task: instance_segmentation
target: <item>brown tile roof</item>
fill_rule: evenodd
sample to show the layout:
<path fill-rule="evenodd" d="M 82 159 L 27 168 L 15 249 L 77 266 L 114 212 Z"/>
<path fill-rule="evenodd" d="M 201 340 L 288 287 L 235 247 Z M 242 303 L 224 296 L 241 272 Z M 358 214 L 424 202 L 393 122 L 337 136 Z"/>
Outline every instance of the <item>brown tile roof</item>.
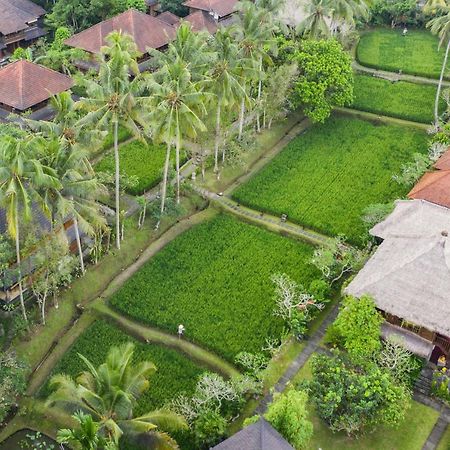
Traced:
<path fill-rule="evenodd" d="M 189 0 L 185 2 L 184 1 L 183 5 L 190 8 L 197 9 L 208 12 L 212 12 L 216 13 L 220 18 L 231 14 L 237 11 L 238 0 Z"/>
<path fill-rule="evenodd" d="M 207 31 L 211 34 L 213 34 L 217 31 L 218 27 L 217 23 L 210 14 L 199 10 L 187 16 L 183 19 L 191 24 L 192 30 L 196 32 L 201 31 Z"/>
<path fill-rule="evenodd" d="M 131 9 L 108 20 L 99 23 L 71 37 L 65 41 L 67 45 L 85 50 L 96 55 L 100 52 L 101 47 L 105 45 L 105 38 L 113 31 L 121 31 L 131 36 L 135 41 L 139 51 L 143 54 L 147 53 L 147 48 L 153 48 L 157 49 L 165 46 L 174 38 L 175 32 L 175 28 L 157 18 L 135 10 Z"/>
<path fill-rule="evenodd" d="M 450 170 L 450 147 L 449 147 L 446 152 L 441 155 L 441 156 L 436 162 L 433 167 L 440 170 Z"/>
<path fill-rule="evenodd" d="M 425 174 L 408 194 L 409 199 L 421 199 L 426 200 L 432 203 L 450 208 L 450 170 L 439 170 L 441 171 L 429 172 Z"/>
<path fill-rule="evenodd" d="M 0 0 L 0 33 L 6 35 L 20 31 L 28 28 L 28 22 L 32 22 L 45 14 L 45 10 L 31 1 L 29 0 Z"/>
<path fill-rule="evenodd" d="M 0 70 L 0 103 L 7 105 L 18 110 L 23 111 L 48 99 L 53 95 L 63 92 L 71 88 L 73 84 L 73 80 L 69 77 L 60 73 L 31 62 L 25 60 L 21 60 L 13 63 L 9 64 Z"/>
<path fill-rule="evenodd" d="M 160 20 L 170 25 L 177 25 L 180 21 L 180 17 L 174 14 L 169 11 L 164 11 L 166 12 L 163 12 L 157 16 L 156 17 Z"/>

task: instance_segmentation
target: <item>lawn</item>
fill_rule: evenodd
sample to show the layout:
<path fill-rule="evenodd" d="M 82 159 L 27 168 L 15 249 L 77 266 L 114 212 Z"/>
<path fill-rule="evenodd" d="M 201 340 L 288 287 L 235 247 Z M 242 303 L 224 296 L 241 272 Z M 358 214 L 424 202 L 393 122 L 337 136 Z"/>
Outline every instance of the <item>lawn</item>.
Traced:
<path fill-rule="evenodd" d="M 120 311 L 136 319 L 175 333 L 180 322 L 186 327 L 186 338 L 214 351 L 231 361 L 239 351 L 261 351 L 267 337 L 280 335 L 282 328 L 281 320 L 273 316 L 274 301 L 271 275 L 282 271 L 308 287 L 311 280 L 318 276 L 318 272 L 309 262 L 313 249 L 305 244 L 239 221 L 222 214 L 190 229 L 170 243 L 152 259 L 110 299 L 111 304 Z"/>
<path fill-rule="evenodd" d="M 450 450 L 450 425 L 448 425 L 446 430 L 439 443 L 437 450 Z"/>
<path fill-rule="evenodd" d="M 356 75 L 354 89 L 355 101 L 351 107 L 355 109 L 398 118 L 417 122 L 428 123 L 433 121 L 433 115 L 436 91 L 436 87 L 431 85 L 423 85 L 400 81 L 393 83 L 387 80 L 363 75 Z M 445 109 L 444 101 L 442 99 L 441 104 L 441 112 Z"/>
<path fill-rule="evenodd" d="M 165 159 L 166 149 L 164 146 L 155 145 L 151 143 L 146 143 L 135 140 L 126 144 L 121 145 L 119 149 L 120 153 L 121 174 L 128 176 L 135 176 L 137 179 L 137 184 L 127 188 L 127 192 L 132 195 L 139 195 L 155 186 L 161 179 Z M 113 173 L 115 165 L 114 160 L 114 154 L 108 153 L 96 166 L 96 171 Z M 183 155 L 183 162 L 186 158 Z"/>
<path fill-rule="evenodd" d="M 140 398 L 136 412 L 138 414 L 146 412 L 151 409 L 158 408 L 181 392 L 191 393 L 194 391 L 197 379 L 206 369 L 200 367 L 183 355 L 175 350 L 153 344 L 146 344 L 137 341 L 116 327 L 103 320 L 98 320 L 89 327 L 76 341 L 55 367 L 52 374 L 63 373 L 75 376 L 85 369 L 85 365 L 78 356 L 78 353 L 82 354 L 97 366 L 103 363 L 110 347 L 130 341 L 135 343 L 135 361 L 149 360 L 156 365 L 157 370 L 150 380 L 150 389 Z M 44 395 L 48 394 L 48 387 L 44 386 L 40 394 Z"/>
<path fill-rule="evenodd" d="M 249 207 L 277 215 L 287 214 L 289 219 L 326 234 L 345 234 L 352 243 L 360 244 L 366 231 L 361 218 L 362 211 L 370 204 L 387 202 L 404 196 L 408 190 L 391 179 L 399 171 L 401 165 L 412 158 L 414 152 L 425 151 L 427 137 L 424 132 L 412 128 L 395 125 L 376 124 L 359 119 L 334 116 L 322 125 L 316 125 L 295 139 L 267 165 L 233 193 L 234 199 Z"/>
<path fill-rule="evenodd" d="M 429 32 L 424 30 L 409 30 L 407 36 L 402 36 L 402 28 L 393 29 L 383 28 L 379 28 L 363 34 L 357 48 L 356 58 L 362 65 L 384 70 L 398 72 L 400 69 L 403 73 L 433 78 L 439 78 L 441 68 L 445 49 L 438 50 L 438 38 L 434 36 Z"/>

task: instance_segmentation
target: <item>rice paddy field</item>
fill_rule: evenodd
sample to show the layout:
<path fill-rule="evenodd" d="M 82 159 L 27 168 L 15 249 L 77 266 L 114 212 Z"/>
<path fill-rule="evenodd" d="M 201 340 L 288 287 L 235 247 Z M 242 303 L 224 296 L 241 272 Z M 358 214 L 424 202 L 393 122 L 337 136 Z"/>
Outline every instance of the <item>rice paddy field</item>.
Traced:
<path fill-rule="evenodd" d="M 308 287 L 312 280 L 318 277 L 318 271 L 309 263 L 313 250 L 309 245 L 239 221 L 227 215 L 219 214 L 211 219 L 190 229 L 168 244 L 138 271 L 110 300 L 111 305 L 120 312 L 137 320 L 175 333 L 178 325 L 182 323 L 186 328 L 185 337 L 221 355 L 232 362 L 237 352 L 244 351 L 259 352 L 268 337 L 279 337 L 283 327 L 282 320 L 273 316 L 274 302 L 271 275 L 280 271 Z"/>
<path fill-rule="evenodd" d="M 356 57 L 359 63 L 365 66 L 388 71 L 397 72 L 401 70 L 403 73 L 408 74 L 432 78 L 439 78 L 440 71 L 442 66 L 444 54 L 444 48 L 438 49 L 438 38 L 425 30 L 417 30 L 413 29 L 409 30 L 406 36 L 402 36 L 402 28 L 399 27 L 394 29 L 386 28 L 378 28 L 367 32 L 362 35 L 357 48 Z"/>
<path fill-rule="evenodd" d="M 365 111 L 373 113 L 422 123 L 432 123 L 434 115 L 433 112 L 436 93 L 436 87 L 432 85 L 424 85 L 401 81 L 394 83 L 388 80 L 365 75 L 355 75 L 354 93 L 355 99 L 351 107 L 358 110 Z M 442 112 L 446 106 L 442 99 L 440 107 Z"/>
<path fill-rule="evenodd" d="M 296 138 L 266 166 L 252 177 L 249 181 L 236 189 L 232 195 L 235 200 L 254 209 L 271 213 L 276 215 L 287 214 L 290 220 L 324 233 L 331 235 L 344 234 L 353 243 L 358 244 L 363 242 L 366 231 L 361 216 L 364 209 L 370 204 L 390 202 L 405 195 L 407 189 L 393 181 L 392 176 L 398 173 L 402 164 L 411 160 L 413 153 L 426 150 L 427 137 L 424 131 L 414 128 L 378 123 L 342 116 L 334 116 L 324 124 L 315 126 Z"/>

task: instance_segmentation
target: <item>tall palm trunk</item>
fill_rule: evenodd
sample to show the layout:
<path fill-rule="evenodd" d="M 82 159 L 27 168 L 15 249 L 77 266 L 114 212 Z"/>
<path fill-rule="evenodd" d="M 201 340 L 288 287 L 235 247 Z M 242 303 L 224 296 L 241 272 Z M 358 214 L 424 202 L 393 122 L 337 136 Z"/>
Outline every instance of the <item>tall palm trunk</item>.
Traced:
<path fill-rule="evenodd" d="M 443 80 L 445 71 L 447 64 L 448 57 L 450 49 L 450 39 L 449 39 L 447 44 L 443 65 L 441 70 L 439 82 L 436 94 L 434 113 L 435 117 L 435 125 L 438 126 L 439 122 L 439 103 Z"/>
<path fill-rule="evenodd" d="M 26 312 L 23 293 L 22 272 L 21 265 L 20 246 L 19 229 L 18 212 L 16 209 L 15 225 L 16 229 L 15 238 L 16 256 L 16 260 L 18 271 L 18 279 L 19 289 L 20 301 L 21 311 L 24 319 L 26 322 L 28 330 L 29 329 L 27 313 Z"/>
<path fill-rule="evenodd" d="M 219 179 L 218 155 L 219 153 L 220 132 L 221 120 L 221 101 L 219 101 L 217 107 L 216 120 L 215 139 L 214 160 L 214 171 L 217 175 L 217 179 Z"/>
<path fill-rule="evenodd" d="M 178 205 L 180 202 L 180 181 L 181 177 L 180 170 L 180 151 L 179 136 L 177 136 L 176 141 L 176 175 L 177 181 L 176 179 L 177 189 L 176 200 Z"/>
<path fill-rule="evenodd" d="M 170 140 L 167 144 L 166 156 L 164 168 L 163 178 L 162 183 L 161 204 L 160 214 L 163 215 L 165 207 L 166 195 L 167 192 L 168 174 L 170 162 L 170 157 L 171 147 Z M 161 218 L 160 218 L 157 224 L 156 228 L 159 228 L 159 226 Z"/>
<path fill-rule="evenodd" d="M 238 139 L 241 140 L 243 132 L 244 123 L 245 115 L 245 96 L 243 96 L 240 107 L 239 124 L 239 128 Z M 245 94 L 246 92 L 246 84 L 244 82 L 243 88 Z"/>
<path fill-rule="evenodd" d="M 260 122 L 260 114 L 259 110 L 260 106 L 262 91 L 262 81 L 261 77 L 263 64 L 262 57 L 263 56 L 260 57 L 259 70 L 260 78 L 258 84 L 258 104 L 257 123 L 257 129 L 258 133 L 259 133 L 261 129 Z"/>
<path fill-rule="evenodd" d="M 120 163 L 119 159 L 118 138 L 118 120 L 114 120 L 114 147 L 115 169 L 115 196 L 116 218 L 116 246 L 119 250 L 121 246 L 120 231 Z"/>
<path fill-rule="evenodd" d="M 75 234 L 79 258 L 81 271 L 83 275 L 85 273 L 85 269 L 83 255 L 79 230 L 78 221 L 75 215 L 74 218 L 74 222 Z"/>

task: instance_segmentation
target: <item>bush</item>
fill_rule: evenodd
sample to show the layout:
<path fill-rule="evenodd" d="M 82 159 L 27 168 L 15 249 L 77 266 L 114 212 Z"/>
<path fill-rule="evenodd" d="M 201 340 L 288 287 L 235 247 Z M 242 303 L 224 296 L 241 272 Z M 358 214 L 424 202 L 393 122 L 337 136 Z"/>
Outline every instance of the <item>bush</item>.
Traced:
<path fill-rule="evenodd" d="M 308 293 L 309 292 L 317 301 L 322 302 L 326 302 L 330 299 L 328 299 L 331 290 L 330 286 L 325 280 L 321 279 L 314 279 L 310 284 Z"/>
<path fill-rule="evenodd" d="M 425 133 L 419 130 L 393 125 L 374 124 L 366 121 L 341 117 L 333 117 L 323 125 L 317 125 L 295 139 L 268 164 L 247 182 L 236 189 L 232 194 L 235 200 L 252 208 L 277 215 L 287 214 L 291 220 L 329 235 L 345 234 L 351 243 L 361 245 L 367 229 L 361 219 L 362 213 L 367 206 L 376 203 L 386 203 L 402 197 L 408 192 L 407 188 L 399 186 L 391 177 L 399 171 L 402 164 L 410 160 L 414 152 L 421 151 L 425 153 L 427 137 Z"/>
<path fill-rule="evenodd" d="M 137 415 L 162 406 L 168 401 L 181 393 L 189 394 L 194 392 L 197 379 L 205 370 L 197 365 L 189 359 L 175 350 L 153 344 L 144 344 L 135 340 L 121 330 L 102 320 L 98 320 L 89 327 L 75 342 L 59 361 L 53 370 L 49 378 L 58 373 L 65 373 L 71 376 L 75 376 L 86 369 L 83 361 L 78 357 L 78 353 L 82 354 L 96 366 L 104 362 L 105 356 L 111 347 L 120 345 L 131 340 L 135 345 L 134 357 L 136 361 L 148 360 L 154 363 L 158 369 L 152 377 L 150 389 L 145 392 L 139 399 L 135 412 Z M 49 393 L 48 386 L 44 385 L 40 393 L 45 398 Z"/>
<path fill-rule="evenodd" d="M 164 247 L 113 295 L 110 301 L 115 308 L 137 320 L 154 325 L 174 333 L 181 322 L 186 328 L 185 337 L 224 356 L 231 362 L 240 351 L 259 352 L 268 337 L 280 337 L 283 327 L 282 320 L 273 316 L 275 303 L 270 276 L 282 270 L 306 285 L 319 274 L 309 262 L 313 249 L 304 243 L 286 238 L 252 225 L 246 224 L 225 215 L 218 216 L 188 230 Z"/>
<path fill-rule="evenodd" d="M 426 123 L 432 123 L 434 116 L 434 107 L 436 91 L 436 86 L 417 84 L 401 81 L 394 83 L 388 80 L 362 75 L 355 76 L 354 95 L 355 99 L 351 107 L 355 109 L 417 122 Z M 445 110 L 445 102 L 441 99 L 440 108 L 441 113 Z"/>
<path fill-rule="evenodd" d="M 401 71 L 406 74 L 435 78 L 439 78 L 440 73 L 443 61 L 443 52 L 438 52 L 438 38 L 428 31 L 422 30 L 409 30 L 407 36 L 402 36 L 402 29 L 394 29 L 380 28 L 363 34 L 358 45 L 356 55 L 357 60 L 364 66 L 395 72 Z"/>
<path fill-rule="evenodd" d="M 200 414 L 196 419 L 193 426 L 193 431 L 196 445 L 198 449 L 209 448 L 218 443 L 225 434 L 227 427 L 227 420 L 216 411 L 207 409 Z"/>

